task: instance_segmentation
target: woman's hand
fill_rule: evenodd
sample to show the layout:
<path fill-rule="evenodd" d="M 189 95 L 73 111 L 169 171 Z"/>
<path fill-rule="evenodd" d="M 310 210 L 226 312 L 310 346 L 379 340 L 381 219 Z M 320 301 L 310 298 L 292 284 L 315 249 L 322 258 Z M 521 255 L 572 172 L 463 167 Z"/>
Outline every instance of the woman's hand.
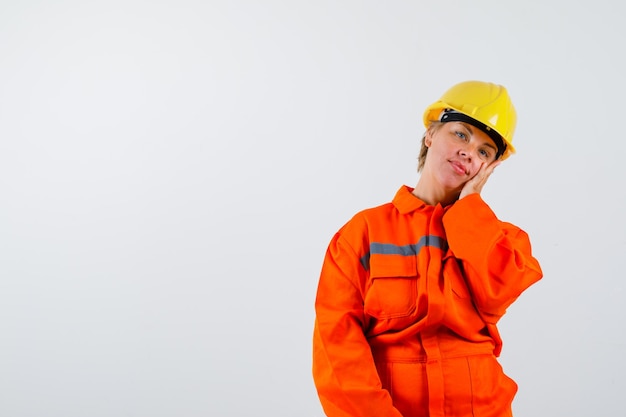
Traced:
<path fill-rule="evenodd" d="M 460 193 L 459 198 L 460 199 L 470 194 L 476 193 L 480 194 L 489 177 L 493 172 L 496 167 L 501 163 L 501 160 L 496 160 L 488 164 L 483 164 L 473 178 L 466 182 Z"/>

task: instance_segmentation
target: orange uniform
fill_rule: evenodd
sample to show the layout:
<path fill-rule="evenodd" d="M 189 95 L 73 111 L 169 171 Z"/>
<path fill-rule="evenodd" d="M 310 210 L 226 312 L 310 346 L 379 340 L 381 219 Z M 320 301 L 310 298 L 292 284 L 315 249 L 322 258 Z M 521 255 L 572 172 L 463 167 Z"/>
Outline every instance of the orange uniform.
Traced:
<path fill-rule="evenodd" d="M 432 417 L 449 416 L 498 417 L 511 415 L 511 404 L 518 385 L 505 375 L 496 359 L 500 352 L 501 342 L 496 325 L 508 307 L 523 291 L 542 277 L 541 267 L 533 256 L 527 234 L 516 226 L 499 220 L 478 194 L 471 194 L 447 207 L 427 205 L 411 193 L 411 188 L 402 186 L 391 203 L 359 212 L 335 234 L 328 248 L 320 276 L 316 301 L 316 317 L 313 342 L 313 376 L 324 411 L 330 417 Z"/>

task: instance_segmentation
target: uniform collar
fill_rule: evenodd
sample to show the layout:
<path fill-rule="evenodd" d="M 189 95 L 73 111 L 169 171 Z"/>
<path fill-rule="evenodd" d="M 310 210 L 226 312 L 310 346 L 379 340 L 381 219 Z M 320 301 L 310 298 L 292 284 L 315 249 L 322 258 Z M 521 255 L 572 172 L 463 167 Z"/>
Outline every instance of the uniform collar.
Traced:
<path fill-rule="evenodd" d="M 415 189 L 404 184 L 397 192 L 392 202 L 401 214 L 405 214 L 409 213 L 413 211 L 420 210 L 428 206 L 420 199 L 411 193 Z"/>
<path fill-rule="evenodd" d="M 411 212 L 420 210 L 421 211 L 432 209 L 439 206 L 445 212 L 453 205 L 442 207 L 440 203 L 435 206 L 429 205 L 424 202 L 412 193 L 414 188 L 404 185 L 397 191 L 397 192 L 392 202 L 401 214 L 407 214 Z"/>

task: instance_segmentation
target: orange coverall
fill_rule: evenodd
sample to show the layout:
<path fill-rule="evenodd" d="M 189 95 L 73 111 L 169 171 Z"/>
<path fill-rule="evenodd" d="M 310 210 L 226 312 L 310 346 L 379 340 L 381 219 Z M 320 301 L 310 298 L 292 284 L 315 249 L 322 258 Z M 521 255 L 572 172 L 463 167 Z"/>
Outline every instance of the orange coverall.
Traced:
<path fill-rule="evenodd" d="M 504 374 L 497 360 L 502 344 L 496 325 L 510 304 L 526 289 L 542 277 L 540 265 L 532 255 L 528 235 L 518 227 L 499 220 L 478 194 L 469 195 L 447 207 L 427 205 L 411 193 L 413 188 L 402 186 L 391 203 L 359 212 L 336 233 L 329 245 L 322 268 L 315 305 L 316 316 L 313 340 L 313 377 L 323 409 L 328 417 L 424 417 L 457 416 L 494 417 L 511 416 L 511 404 L 517 389 L 516 383 Z"/>

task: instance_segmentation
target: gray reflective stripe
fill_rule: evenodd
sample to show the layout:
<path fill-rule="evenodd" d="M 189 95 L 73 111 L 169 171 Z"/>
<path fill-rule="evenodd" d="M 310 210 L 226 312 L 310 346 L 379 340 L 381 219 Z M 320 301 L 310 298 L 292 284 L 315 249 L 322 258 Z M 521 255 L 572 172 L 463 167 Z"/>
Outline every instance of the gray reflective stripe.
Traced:
<path fill-rule="evenodd" d="M 418 242 L 419 243 L 399 246 L 394 244 L 374 242 L 370 244 L 370 251 L 362 257 L 360 261 L 363 267 L 367 270 L 369 269 L 369 262 L 371 254 L 410 256 L 416 256 L 424 246 L 435 247 L 445 251 L 447 248 L 447 241 L 439 236 L 422 236 Z"/>

